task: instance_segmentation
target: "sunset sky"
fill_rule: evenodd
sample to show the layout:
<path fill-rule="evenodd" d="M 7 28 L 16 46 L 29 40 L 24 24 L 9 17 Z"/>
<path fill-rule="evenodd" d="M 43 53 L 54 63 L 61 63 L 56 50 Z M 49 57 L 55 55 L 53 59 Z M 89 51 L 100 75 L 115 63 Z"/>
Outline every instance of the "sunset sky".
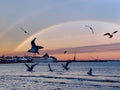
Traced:
<path fill-rule="evenodd" d="M 82 60 L 80 59 L 84 60 L 89 59 L 89 60 L 96 59 L 120 59 L 120 4 L 120 0 L 0 0 L 0 55 L 32 55 L 31 53 L 27 53 L 27 50 L 31 48 L 31 46 L 30 42 L 36 37 L 36 44 L 44 47 L 44 49 L 40 50 L 39 51 L 41 56 L 46 53 L 50 53 L 48 54 L 51 55 L 55 56 L 59 59 L 63 59 L 64 60 L 69 59 L 73 59 L 74 54 L 76 54 L 77 59 Z M 118 33 L 114 34 L 113 38 L 108 38 L 108 36 L 103 35 L 107 32 L 113 33 L 112 32 L 116 31 L 117 29 Z M 92 34 L 91 30 L 87 27 L 84 26 L 86 25 L 90 26 L 94 29 L 94 34 Z M 20 28 L 22 28 L 26 30 L 26 31 L 30 33 L 30 35 L 25 34 Z M 64 55 L 64 50 L 69 51 L 65 54 Z"/>

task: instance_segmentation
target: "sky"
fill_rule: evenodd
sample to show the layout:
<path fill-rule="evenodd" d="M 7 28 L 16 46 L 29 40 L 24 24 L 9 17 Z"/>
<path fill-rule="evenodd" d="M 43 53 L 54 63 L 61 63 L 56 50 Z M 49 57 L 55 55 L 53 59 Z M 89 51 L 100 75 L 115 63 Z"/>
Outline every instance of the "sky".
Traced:
<path fill-rule="evenodd" d="M 69 59 L 73 59 L 74 55 L 76 55 L 77 60 L 85 60 L 89 59 L 90 60 L 98 58 L 101 59 L 120 59 L 119 52 L 120 54 L 120 43 L 119 39 L 120 35 L 120 0 L 0 0 L 0 43 L 0 55 L 21 55 L 19 56 L 28 55 L 32 55 L 31 53 L 27 53 L 27 50 L 31 48 L 31 46 L 30 42 L 36 37 L 36 44 L 44 47 L 44 49 L 40 50 L 39 51 L 41 56 L 46 53 L 50 53 L 48 54 L 51 55 L 55 56 L 59 59 L 64 60 Z M 118 32 L 111 39 L 103 35 L 107 32 L 111 33 L 117 30 Z M 90 26 L 94 29 L 94 34 L 92 34 L 91 30 L 87 27 L 84 26 L 86 25 Z M 22 28 L 26 30 L 26 31 L 30 33 L 30 35 L 25 34 L 21 29 Z M 68 53 L 64 54 L 64 50 L 68 51 L 66 52 Z"/>

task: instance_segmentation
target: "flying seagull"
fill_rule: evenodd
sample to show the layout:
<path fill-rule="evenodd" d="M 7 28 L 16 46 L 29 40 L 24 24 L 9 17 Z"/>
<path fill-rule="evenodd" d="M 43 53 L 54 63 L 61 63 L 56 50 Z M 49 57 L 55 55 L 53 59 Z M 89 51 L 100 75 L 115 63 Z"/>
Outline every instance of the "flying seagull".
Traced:
<path fill-rule="evenodd" d="M 67 61 L 66 64 L 61 64 L 62 66 L 65 70 L 69 70 L 69 69 L 68 65 L 72 62 L 74 61 Z"/>
<path fill-rule="evenodd" d="M 34 72 L 33 69 L 37 64 L 34 64 L 30 66 L 29 65 L 25 63 L 25 64 L 27 68 L 27 70 L 25 71 Z"/>
<path fill-rule="evenodd" d="M 115 31 L 111 34 L 109 33 L 105 33 L 104 36 L 108 35 L 110 39 L 111 38 L 114 36 L 112 35 L 118 32 L 119 31 Z"/>
<path fill-rule="evenodd" d="M 21 28 L 20 28 L 23 32 L 24 30 L 24 34 L 25 33 L 30 36 L 30 35 L 25 29 Z"/>
<path fill-rule="evenodd" d="M 49 71 L 53 72 L 53 71 L 49 63 L 48 62 Z"/>
<path fill-rule="evenodd" d="M 92 74 L 93 76 L 92 71 L 92 67 L 91 69 L 90 67 L 89 72 L 86 73 L 91 76 Z"/>
<path fill-rule="evenodd" d="M 39 54 L 38 50 L 44 48 L 44 47 L 36 45 L 35 42 L 36 38 L 34 38 L 31 42 L 31 49 L 30 49 L 26 52 L 36 53 L 34 54 L 38 53 Z"/>
<path fill-rule="evenodd" d="M 87 25 L 84 26 L 87 27 L 92 31 L 92 34 L 94 34 L 93 28 Z"/>
<path fill-rule="evenodd" d="M 64 54 L 68 53 L 66 52 L 68 51 L 64 51 Z"/>

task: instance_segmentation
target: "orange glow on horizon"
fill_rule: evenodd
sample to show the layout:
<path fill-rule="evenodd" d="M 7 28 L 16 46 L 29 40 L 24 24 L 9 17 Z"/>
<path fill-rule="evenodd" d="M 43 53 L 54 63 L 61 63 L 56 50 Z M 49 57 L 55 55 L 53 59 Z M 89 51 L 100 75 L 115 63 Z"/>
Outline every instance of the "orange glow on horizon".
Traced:
<path fill-rule="evenodd" d="M 109 24 L 119 26 L 119 25 L 113 23 L 98 21 L 89 21 L 85 20 L 81 21 L 77 20 L 79 21 L 73 21 L 65 22 L 51 26 L 45 28 L 40 30 L 37 32 L 36 32 L 32 35 L 19 44 L 13 51 L 13 52 L 21 50 L 21 51 L 25 51 L 20 47 L 23 47 L 26 43 L 31 41 L 34 37 L 38 37 L 39 34 L 39 36 L 43 34 L 45 37 L 47 35 L 44 35 L 44 33 L 51 32 L 54 30 L 52 29 L 60 28 L 64 27 L 62 26 L 69 24 L 67 25 L 72 24 L 70 25 L 75 24 L 77 24 L 82 23 L 80 24 L 84 23 L 88 23 L 86 22 L 91 23 L 89 22 L 96 23 L 103 23 L 103 26 L 105 24 Z M 87 39 L 85 40 L 85 38 L 88 38 L 88 39 L 92 38 L 92 39 L 100 44 L 104 42 L 106 42 L 106 38 L 104 37 L 100 37 L 101 36 L 96 33 L 96 36 L 91 35 L 89 30 L 84 30 L 86 31 L 80 30 L 78 30 L 86 33 L 89 31 L 89 34 L 84 35 L 86 34 L 80 34 L 81 37 L 84 38 L 84 40 L 80 39 L 83 41 L 81 41 L 82 43 L 80 44 L 87 42 L 86 45 L 88 45 L 92 42 L 90 40 L 89 43 Z M 65 37 L 62 41 L 64 41 L 65 38 L 67 38 L 68 33 L 67 35 L 66 33 L 66 37 L 65 35 L 61 37 Z M 74 33 L 74 28 L 73 31 L 71 30 L 73 33 L 71 35 L 75 34 Z M 69 43 L 70 46 L 70 43 L 72 47 L 72 43 L 67 42 Z M 44 42 L 46 46 L 48 44 Z M 99 37 L 100 38 L 93 38 L 95 37 Z M 104 30 L 102 32 L 104 35 Z M 75 43 L 79 41 L 77 41 L 73 40 L 75 41 Z M 60 35 L 62 32 L 59 32 Z M 84 26 L 83 30 L 85 28 Z M 82 32 L 77 32 L 80 33 Z M 58 39 L 57 35 L 56 36 Z M 53 38 L 52 40 L 54 41 Z M 111 42 L 113 41 L 108 41 Z M 60 29 L 59 31 L 61 31 Z M 42 38 L 41 36 L 40 38 Z M 69 36 L 68 38 L 70 38 Z M 79 26 L 80 28 L 80 25 Z"/>
<path fill-rule="evenodd" d="M 119 25 L 111 23 L 95 21 L 69 21 L 71 22 L 66 22 L 55 25 L 48 27 L 47 27 L 36 32 L 32 35 L 29 37 L 28 37 L 18 45 L 17 46 L 14 50 L 1 50 L 4 54 L 9 55 L 31 55 L 33 54 L 26 54 L 26 52 L 30 47 L 31 49 L 31 43 L 30 45 L 31 40 L 35 37 L 37 37 L 36 41 L 35 41 L 37 45 L 40 45 L 46 47 L 42 50 L 40 50 L 40 52 L 43 51 L 42 54 L 43 56 L 44 52 L 45 54 L 44 49 L 46 52 L 51 50 L 51 52 L 50 54 L 56 57 L 60 60 L 72 60 L 74 56 L 74 54 L 73 52 L 76 51 L 80 52 L 76 54 L 76 59 L 79 60 L 88 60 L 88 59 L 92 60 L 96 58 L 105 59 L 119 59 L 119 51 L 117 51 L 118 49 L 119 44 L 119 38 L 117 34 L 119 34 L 119 31 L 114 37 L 114 38 L 109 39 L 108 37 L 104 37 L 103 34 L 107 32 L 111 32 L 114 30 L 115 30 L 120 27 Z M 92 34 L 90 30 L 84 26 L 87 22 L 87 24 L 93 26 L 94 30 L 95 30 L 95 34 Z M 66 54 L 62 54 L 62 52 L 64 48 L 68 50 L 70 51 Z M 118 44 L 114 44 L 117 43 L 118 43 Z M 78 49 L 73 49 L 76 48 Z M 52 51 L 53 49 L 53 53 Z"/>
<path fill-rule="evenodd" d="M 120 58 L 119 54 L 120 52 L 100 52 L 98 53 L 75 53 L 77 54 L 73 53 L 69 54 L 70 53 L 63 54 L 65 53 L 61 54 L 49 54 L 49 56 L 54 56 L 59 60 L 64 60 L 62 61 L 67 60 L 73 60 L 74 58 L 74 56 L 76 56 L 76 60 L 84 60 L 82 61 L 87 60 L 120 60 Z M 10 56 L 8 55 L 15 56 L 22 56 L 26 55 L 29 56 L 33 56 L 33 54 L 31 53 L 24 52 L 21 52 L 17 53 L 13 53 L 5 54 L 6 57 L 7 55 Z M 42 56 L 46 53 L 40 53 L 40 55 L 36 54 L 38 56 Z"/>

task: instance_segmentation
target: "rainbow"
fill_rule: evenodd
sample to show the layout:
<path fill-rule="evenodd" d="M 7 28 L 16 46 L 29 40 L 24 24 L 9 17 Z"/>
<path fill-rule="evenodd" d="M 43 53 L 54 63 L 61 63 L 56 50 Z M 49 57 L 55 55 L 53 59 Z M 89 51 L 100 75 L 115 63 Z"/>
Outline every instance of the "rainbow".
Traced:
<path fill-rule="evenodd" d="M 28 16 L 26 16 L 22 17 L 13 24 L 6 29 L 4 30 L 3 31 L 0 36 L 0 40 L 5 36 L 11 31 L 15 29 L 15 27 L 16 27 L 21 23 L 22 23 L 26 20 L 30 18 L 35 17 L 35 14 L 36 16 L 39 12 L 39 10 L 34 12 L 33 12 Z M 41 11 L 41 13 L 42 13 L 42 12 Z"/>
<path fill-rule="evenodd" d="M 18 45 L 13 51 L 14 52 L 19 51 L 20 48 L 26 43 L 30 40 L 32 39 L 41 33 L 45 32 L 49 30 L 52 30 L 54 28 L 59 27 L 65 24 L 75 23 L 84 22 L 97 22 L 101 23 L 106 24 L 118 25 L 119 27 L 119 24 L 109 22 L 99 21 L 85 20 L 81 20 L 83 21 L 79 20 L 77 21 L 70 21 L 61 23 L 47 27 L 40 30 L 29 37 Z"/>

